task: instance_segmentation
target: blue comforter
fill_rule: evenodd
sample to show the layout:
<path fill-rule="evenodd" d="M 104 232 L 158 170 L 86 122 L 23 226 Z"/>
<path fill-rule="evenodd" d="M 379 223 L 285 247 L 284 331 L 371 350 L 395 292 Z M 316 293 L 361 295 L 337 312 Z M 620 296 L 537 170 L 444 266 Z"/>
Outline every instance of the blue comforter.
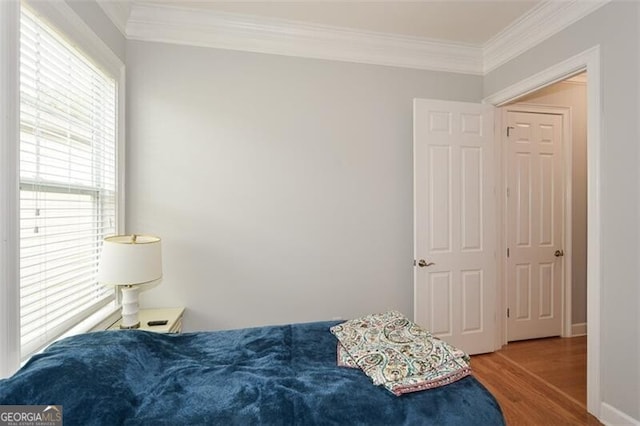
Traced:
<path fill-rule="evenodd" d="M 64 425 L 118 424 L 171 425 L 324 425 L 330 424 L 360 425 L 503 425 L 504 420 L 496 399 L 472 376 L 446 386 L 396 397 L 382 387 L 376 387 L 360 370 L 336 366 L 336 339 L 327 329 L 336 322 L 321 322 L 214 332 L 204 332 L 169 335 L 138 331 L 104 331 L 75 336 L 55 343 L 42 353 L 35 356 L 11 378 L 0 380 L 0 405 L 43 404 L 62 405 Z"/>

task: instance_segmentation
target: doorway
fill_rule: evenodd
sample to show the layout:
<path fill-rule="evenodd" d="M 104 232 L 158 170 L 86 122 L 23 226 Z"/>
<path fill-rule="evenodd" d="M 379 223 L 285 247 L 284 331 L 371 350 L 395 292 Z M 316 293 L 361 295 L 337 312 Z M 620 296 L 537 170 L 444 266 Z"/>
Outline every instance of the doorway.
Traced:
<path fill-rule="evenodd" d="M 600 209 L 600 177 L 601 127 L 600 58 L 599 47 L 596 46 L 486 97 L 482 103 L 499 107 L 516 101 L 531 93 L 587 70 L 589 77 L 587 84 L 587 109 L 589 119 L 587 125 L 587 236 L 589 243 L 587 247 L 587 321 L 589 338 L 587 342 L 587 410 L 598 418 L 601 409 L 600 378 L 600 364 L 601 262 L 602 254 L 600 245 L 602 229 Z M 419 283 L 426 282 L 428 300 L 434 301 L 434 290 L 448 300 L 453 300 L 449 276 L 444 270 L 437 274 L 421 273 L 439 262 L 419 257 L 423 255 L 417 242 L 414 253 L 414 292 L 414 315 L 419 315 Z M 505 275 L 501 269 L 496 280 L 498 287 L 479 292 L 495 296 L 497 308 L 495 312 L 504 311 L 505 315 L 491 315 L 490 322 L 495 328 L 493 348 L 498 348 L 507 343 L 506 314 L 507 305 L 504 295 Z M 452 117 L 463 115 L 437 108 L 432 111 L 432 116 L 426 121 L 433 131 L 449 132 Z M 479 126 L 477 119 L 462 127 L 464 133 L 482 134 L 486 131 L 493 131 L 492 126 Z M 503 229 L 496 229 L 498 244 L 493 256 L 496 262 L 506 250 Z M 506 187 L 502 184 L 493 191 L 499 198 L 506 199 Z M 496 223 L 505 223 L 503 210 L 499 207 L 496 212 Z M 499 150 L 495 149 L 493 164 L 498 165 L 502 164 Z M 470 281 L 470 288 L 483 288 L 482 281 Z M 460 316 L 448 311 L 449 325 Z M 474 333 L 478 330 L 484 330 L 485 321 L 475 321 L 481 327 L 468 331 Z M 433 186 L 434 190 L 449 193 L 449 187 Z M 470 315 L 472 319 L 483 318 L 482 310 L 475 309 L 482 315 Z M 463 223 L 453 218 L 446 223 Z M 443 241 L 449 241 L 448 235 L 453 235 L 445 232 Z M 488 153 L 481 158 L 489 160 L 492 154 Z M 500 175 L 505 175 L 503 170 L 494 170 Z M 496 129 L 502 129 L 502 123 L 498 122 Z M 422 216 L 414 212 L 414 219 Z M 439 245 L 432 244 L 432 248 L 439 249 Z M 487 203 L 474 203 L 477 207 Z M 478 117 L 478 111 L 471 116 Z M 414 145 L 416 128 L 414 124 Z M 447 173 L 441 180 L 446 181 Z M 454 198 L 444 197 L 445 201 Z M 417 156 L 414 151 L 414 163 Z M 445 334 L 451 334 L 448 329 Z"/>
<path fill-rule="evenodd" d="M 600 54 L 600 46 L 596 46 L 547 68 L 488 96 L 484 99 L 485 103 L 501 106 L 520 99 L 528 94 L 584 71 L 588 71 L 587 92 L 587 236 L 588 241 L 587 252 L 587 330 L 589 337 L 587 341 L 587 410 L 599 418 L 601 409 L 601 370 L 600 329 L 602 305 L 601 300 L 602 282 L 601 278 L 602 258 L 601 242 L 602 228 L 600 193 L 601 181 L 601 114 L 602 108 Z M 497 343 L 506 344 L 506 316 L 499 315 L 498 319 L 501 335 Z M 500 306 L 504 307 L 506 314 L 506 302 L 503 294 L 496 294 Z M 501 244 L 500 251 L 506 250 L 505 244 Z M 500 283 L 504 282 L 504 276 L 501 271 Z"/>

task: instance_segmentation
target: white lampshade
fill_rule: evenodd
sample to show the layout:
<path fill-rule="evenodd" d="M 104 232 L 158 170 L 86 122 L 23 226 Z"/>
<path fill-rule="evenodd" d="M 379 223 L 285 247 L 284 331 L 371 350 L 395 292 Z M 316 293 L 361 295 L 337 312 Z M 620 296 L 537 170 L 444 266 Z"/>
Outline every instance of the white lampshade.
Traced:
<path fill-rule="evenodd" d="M 162 278 L 162 266 L 160 237 L 146 235 L 128 235 L 124 236 L 114 236 L 105 238 L 98 270 L 98 282 L 107 285 L 135 285 L 149 283 Z"/>
<path fill-rule="evenodd" d="M 98 282 L 107 285 L 121 286 L 122 292 L 122 318 L 120 328 L 127 329 L 139 328 L 140 324 L 138 317 L 139 308 L 138 301 L 139 285 L 156 281 L 162 277 L 162 267 L 160 238 L 146 235 L 110 236 L 104 239 L 98 270 Z"/>

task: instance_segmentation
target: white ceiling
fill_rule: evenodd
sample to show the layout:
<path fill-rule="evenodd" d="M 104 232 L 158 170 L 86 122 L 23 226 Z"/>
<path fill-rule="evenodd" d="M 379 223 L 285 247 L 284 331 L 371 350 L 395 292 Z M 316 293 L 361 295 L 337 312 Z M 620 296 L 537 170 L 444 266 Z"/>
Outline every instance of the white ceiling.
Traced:
<path fill-rule="evenodd" d="M 359 1 L 355 0 L 341 1 L 326 0 L 322 1 L 300 0 L 284 2 L 280 1 L 253 1 L 133 0 L 137 4 L 157 4 L 194 9 L 200 9 L 296 21 L 384 33 L 406 35 L 481 46 L 541 1 L 539 0 L 501 0 L 496 1 L 476 0 L 384 1 Z"/>

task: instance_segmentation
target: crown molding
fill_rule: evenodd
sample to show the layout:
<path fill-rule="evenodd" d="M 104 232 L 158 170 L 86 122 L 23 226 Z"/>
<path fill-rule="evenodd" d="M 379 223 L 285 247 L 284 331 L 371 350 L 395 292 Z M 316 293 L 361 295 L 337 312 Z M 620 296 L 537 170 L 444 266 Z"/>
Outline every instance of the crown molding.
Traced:
<path fill-rule="evenodd" d="M 225 12 L 196 10 L 163 5 L 133 3 L 126 27 L 126 37 L 133 40 L 152 41 L 264 53 L 382 65 L 429 70 L 482 75 L 482 49 L 476 46 L 458 43 L 450 43 L 417 37 L 394 35 L 278 19 L 235 14 Z"/>
<path fill-rule="evenodd" d="M 612 0 L 544 0 L 526 13 L 482 46 L 393 34 L 388 34 L 294 21 L 183 7 L 156 3 L 96 0 L 107 15 L 128 39 L 292 56 L 468 74 L 485 75 L 530 49 L 606 4 Z"/>
<path fill-rule="evenodd" d="M 593 1 L 575 0 L 558 1 L 547 0 L 538 4 L 487 42 L 483 48 L 483 59 L 484 63 L 483 74 L 486 74 L 537 45 L 608 3 L 611 0 L 597 0 Z"/>
<path fill-rule="evenodd" d="M 97 3 L 113 23 L 126 38 L 126 27 L 130 11 L 130 4 L 126 1 L 100 0 L 96 0 Z"/>

